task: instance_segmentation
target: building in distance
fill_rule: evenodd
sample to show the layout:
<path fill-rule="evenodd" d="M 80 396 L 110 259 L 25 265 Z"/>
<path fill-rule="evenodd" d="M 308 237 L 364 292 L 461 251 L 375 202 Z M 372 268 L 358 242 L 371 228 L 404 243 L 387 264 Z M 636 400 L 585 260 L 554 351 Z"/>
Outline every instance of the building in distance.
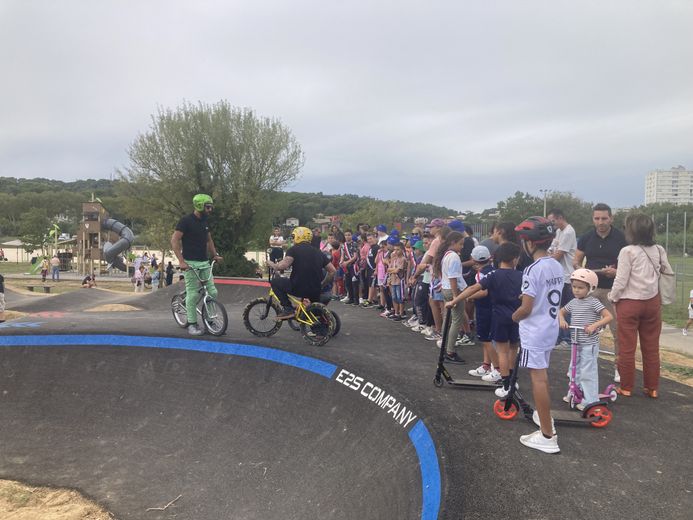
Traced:
<path fill-rule="evenodd" d="M 648 173 L 645 185 L 645 204 L 658 203 L 693 204 L 693 171 L 687 170 L 684 166 L 680 165 L 666 170 L 657 169 Z"/>

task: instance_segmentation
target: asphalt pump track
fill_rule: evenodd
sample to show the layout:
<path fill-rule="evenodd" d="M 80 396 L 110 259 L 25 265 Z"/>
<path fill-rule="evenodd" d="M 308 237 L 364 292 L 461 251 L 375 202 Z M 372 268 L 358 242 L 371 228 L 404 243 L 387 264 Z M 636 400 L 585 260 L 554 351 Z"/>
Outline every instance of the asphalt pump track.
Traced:
<path fill-rule="evenodd" d="M 502 422 L 493 415 L 491 392 L 433 387 L 437 348 L 398 324 L 384 320 L 371 310 L 331 303 L 342 319 L 342 332 L 323 347 L 311 347 L 286 325 L 272 338 L 256 338 L 246 331 L 239 316 L 245 303 L 267 291 L 253 281 L 220 281 L 219 298 L 229 310 L 229 331 L 223 338 L 191 338 L 173 322 L 168 304 L 177 287 L 138 296 L 86 290 L 56 296 L 8 297 L 8 308 L 26 313 L 25 317 L 0 325 L 0 478 L 79 490 L 121 519 L 470 519 L 503 516 L 523 518 L 691 518 L 693 481 L 690 465 L 692 408 L 690 387 L 663 380 L 658 401 L 637 397 L 613 403 L 614 420 L 606 429 L 567 427 L 559 428 L 560 455 L 550 456 L 520 446 L 518 437 L 535 429 L 525 421 Z M 468 365 L 449 368 L 461 376 L 481 360 L 480 346 L 463 349 Z M 557 400 L 565 384 L 564 370 L 552 369 L 552 396 Z M 115 302 L 136 309 L 129 312 L 89 312 L 94 308 Z M 567 367 L 568 352 L 555 351 L 552 366 Z M 602 360 L 601 375 L 605 381 L 611 365 Z M 165 510 L 151 510 L 179 498 Z"/>

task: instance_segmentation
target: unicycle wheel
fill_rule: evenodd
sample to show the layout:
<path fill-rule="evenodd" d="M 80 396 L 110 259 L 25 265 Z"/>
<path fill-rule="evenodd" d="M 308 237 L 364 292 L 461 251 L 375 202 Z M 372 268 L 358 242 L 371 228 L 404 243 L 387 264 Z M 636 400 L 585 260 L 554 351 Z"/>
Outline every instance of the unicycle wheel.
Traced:
<path fill-rule="evenodd" d="M 511 420 L 515 418 L 519 412 L 519 408 L 517 404 L 512 400 L 508 409 L 508 410 L 505 409 L 506 405 L 506 401 L 498 399 L 500 400 L 496 400 L 493 406 L 493 410 L 496 416 L 503 420 Z"/>
<path fill-rule="evenodd" d="M 590 408 L 585 412 L 585 416 L 589 418 L 596 418 L 596 420 L 592 421 L 590 425 L 597 428 L 601 428 L 607 426 L 611 421 L 613 417 L 612 412 L 605 406 L 601 405 L 597 405 Z"/>

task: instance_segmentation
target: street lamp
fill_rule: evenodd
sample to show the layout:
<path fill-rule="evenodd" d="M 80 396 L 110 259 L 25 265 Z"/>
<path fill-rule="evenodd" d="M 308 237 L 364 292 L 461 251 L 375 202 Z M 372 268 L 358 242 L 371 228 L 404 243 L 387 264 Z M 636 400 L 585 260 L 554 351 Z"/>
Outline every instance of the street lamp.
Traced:
<path fill-rule="evenodd" d="M 539 189 L 540 193 L 542 193 L 543 197 L 543 217 L 546 217 L 547 205 L 547 195 L 550 190 L 546 189 Z"/>

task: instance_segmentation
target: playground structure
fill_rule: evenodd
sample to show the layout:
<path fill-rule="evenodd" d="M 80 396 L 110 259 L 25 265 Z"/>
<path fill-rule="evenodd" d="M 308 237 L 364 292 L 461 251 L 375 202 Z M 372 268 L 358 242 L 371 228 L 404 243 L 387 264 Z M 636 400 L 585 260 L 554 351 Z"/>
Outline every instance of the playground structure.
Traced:
<path fill-rule="evenodd" d="M 126 263 L 121 254 L 130 248 L 134 239 L 134 234 L 127 226 L 109 217 L 108 213 L 100 202 L 93 200 L 82 204 L 82 219 L 78 236 L 77 259 L 78 272 L 83 275 L 90 274 L 96 270 L 100 271 L 103 262 L 122 271 L 127 271 Z M 116 236 L 114 243 L 110 240 Z"/>

